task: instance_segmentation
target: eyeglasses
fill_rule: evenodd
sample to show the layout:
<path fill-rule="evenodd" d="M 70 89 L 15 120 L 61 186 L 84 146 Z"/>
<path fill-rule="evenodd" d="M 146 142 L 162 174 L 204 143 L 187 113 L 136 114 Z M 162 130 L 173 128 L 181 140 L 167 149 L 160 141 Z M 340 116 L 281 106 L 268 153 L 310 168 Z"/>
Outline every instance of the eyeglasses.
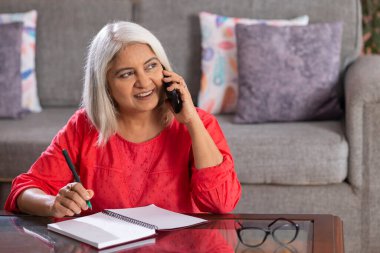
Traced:
<path fill-rule="evenodd" d="M 236 231 L 239 239 L 242 244 L 248 247 L 258 247 L 262 245 L 267 239 L 268 235 L 271 235 L 274 241 L 281 245 L 286 245 L 291 243 L 297 238 L 299 230 L 299 225 L 292 221 L 284 218 L 278 218 L 270 223 L 266 228 L 254 226 L 245 226 L 239 222 L 237 222 L 240 226 L 240 228 L 237 228 Z"/>

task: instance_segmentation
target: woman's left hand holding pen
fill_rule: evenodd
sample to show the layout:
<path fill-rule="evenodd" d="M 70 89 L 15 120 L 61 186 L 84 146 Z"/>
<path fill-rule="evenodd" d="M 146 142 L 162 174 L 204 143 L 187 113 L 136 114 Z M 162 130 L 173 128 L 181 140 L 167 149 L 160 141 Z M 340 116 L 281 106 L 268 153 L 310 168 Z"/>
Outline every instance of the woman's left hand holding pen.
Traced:
<path fill-rule="evenodd" d="M 60 218 L 66 216 L 72 216 L 76 214 L 80 214 L 82 210 L 87 210 L 88 206 L 85 200 L 90 200 L 94 195 L 94 191 L 85 189 L 81 183 L 75 182 L 74 183 L 70 183 L 60 189 L 58 193 L 55 197 L 53 202 L 50 206 L 50 212 L 52 217 Z"/>

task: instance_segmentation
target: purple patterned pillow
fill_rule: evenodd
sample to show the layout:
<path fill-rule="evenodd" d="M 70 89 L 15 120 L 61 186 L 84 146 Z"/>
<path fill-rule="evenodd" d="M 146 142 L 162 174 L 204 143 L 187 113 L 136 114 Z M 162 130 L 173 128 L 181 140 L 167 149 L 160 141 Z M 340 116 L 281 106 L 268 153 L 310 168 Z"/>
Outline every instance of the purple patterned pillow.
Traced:
<path fill-rule="evenodd" d="M 2 24 L 0 26 L 0 97 L 0 117 L 15 118 L 19 117 L 22 111 L 22 94 L 20 70 L 21 58 L 21 45 L 22 39 L 23 23 L 15 22 L 16 23 Z"/>
<path fill-rule="evenodd" d="M 237 104 L 237 111 L 234 118 L 235 123 L 255 123 L 285 121 L 320 120 L 338 119 L 343 114 L 339 103 L 337 87 L 340 65 L 340 60 L 342 29 L 342 22 L 335 23 L 316 24 L 305 26 L 274 27 L 262 25 L 246 25 L 238 24 L 236 28 L 237 33 L 239 77 L 239 96 Z"/>

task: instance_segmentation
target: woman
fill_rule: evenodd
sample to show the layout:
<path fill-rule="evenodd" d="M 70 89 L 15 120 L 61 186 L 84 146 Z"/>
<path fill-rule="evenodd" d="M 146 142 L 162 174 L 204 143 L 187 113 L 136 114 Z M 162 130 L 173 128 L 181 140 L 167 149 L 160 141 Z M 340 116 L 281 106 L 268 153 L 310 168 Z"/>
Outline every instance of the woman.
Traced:
<path fill-rule="evenodd" d="M 19 175 L 13 182 L 12 189 L 5 206 L 8 211 L 19 211 L 36 215 L 60 217 L 89 212 L 85 200 L 91 200 L 94 212 L 109 208 L 124 208 L 147 205 L 153 203 L 161 207 L 178 212 L 210 212 L 217 213 L 230 212 L 236 205 L 241 195 L 241 188 L 235 172 L 231 154 L 222 132 L 215 118 L 211 115 L 194 107 L 190 94 L 182 77 L 173 72 L 165 52 L 157 38 L 145 28 L 131 22 L 116 22 L 107 25 L 96 35 L 91 44 L 87 59 L 82 106 L 71 118 L 66 125 L 55 137 L 50 145 L 27 173 Z M 182 110 L 175 114 L 170 104 L 166 100 L 163 83 L 171 83 L 167 91 L 178 90 L 182 101 Z M 62 154 L 63 149 L 67 150 L 80 176 L 82 183 L 73 183 L 73 176 Z"/>

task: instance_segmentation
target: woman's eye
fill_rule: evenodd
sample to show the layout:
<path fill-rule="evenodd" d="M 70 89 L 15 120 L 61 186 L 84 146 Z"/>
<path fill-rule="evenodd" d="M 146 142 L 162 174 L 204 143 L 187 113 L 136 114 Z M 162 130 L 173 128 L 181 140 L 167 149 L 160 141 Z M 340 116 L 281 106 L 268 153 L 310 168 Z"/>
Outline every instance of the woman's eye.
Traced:
<path fill-rule="evenodd" d="M 119 76 L 122 78 L 127 78 L 131 76 L 132 74 L 133 76 L 133 72 L 126 72 L 124 73 L 123 73 Z"/>
<path fill-rule="evenodd" d="M 156 67 L 157 65 L 157 63 L 152 63 L 148 65 L 146 69 L 149 70 L 150 70 Z"/>

